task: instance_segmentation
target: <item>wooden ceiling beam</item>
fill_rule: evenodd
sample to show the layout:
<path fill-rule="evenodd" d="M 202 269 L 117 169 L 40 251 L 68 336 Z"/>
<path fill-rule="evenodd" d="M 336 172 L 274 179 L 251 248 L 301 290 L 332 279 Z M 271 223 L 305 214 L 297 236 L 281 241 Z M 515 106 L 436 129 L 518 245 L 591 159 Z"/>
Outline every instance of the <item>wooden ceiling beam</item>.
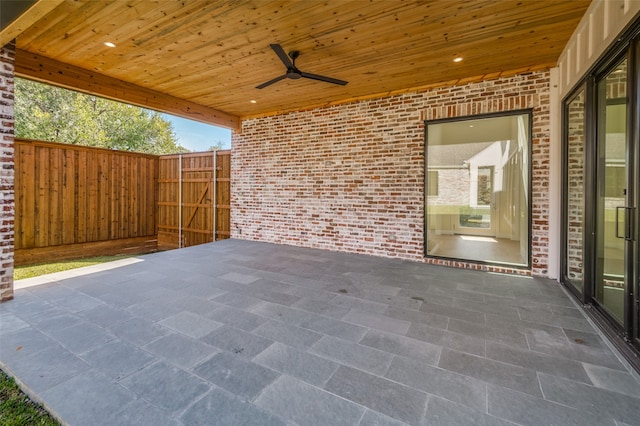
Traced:
<path fill-rule="evenodd" d="M 0 47 L 4 46 L 10 42 L 32 26 L 37 21 L 60 5 L 65 0 L 38 0 L 23 13 L 5 27 L 0 30 Z"/>
<path fill-rule="evenodd" d="M 92 71 L 63 63 L 40 55 L 16 49 L 15 74 L 20 77 L 70 89 L 93 95 L 142 107 L 213 125 L 236 130 L 240 129 L 240 117 L 205 106 L 133 84 Z"/>

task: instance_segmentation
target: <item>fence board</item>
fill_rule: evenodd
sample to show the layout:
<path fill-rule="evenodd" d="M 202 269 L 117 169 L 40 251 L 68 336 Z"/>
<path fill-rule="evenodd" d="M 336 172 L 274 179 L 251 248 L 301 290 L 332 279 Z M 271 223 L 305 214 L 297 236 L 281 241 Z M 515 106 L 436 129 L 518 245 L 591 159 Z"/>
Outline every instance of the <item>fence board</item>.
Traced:
<path fill-rule="evenodd" d="M 15 163 L 19 169 L 16 174 L 15 190 L 16 194 L 15 253 L 16 265 L 48 260 L 58 252 L 62 258 L 64 253 L 72 253 L 81 257 L 102 250 L 127 250 L 126 244 L 149 251 L 157 237 L 155 222 L 155 185 L 158 156 L 20 139 L 15 139 Z M 118 240 L 112 244 L 85 245 L 91 243 Z M 148 186 L 142 186 L 139 182 L 148 182 Z M 125 197 L 126 192 L 132 194 L 129 198 Z"/>

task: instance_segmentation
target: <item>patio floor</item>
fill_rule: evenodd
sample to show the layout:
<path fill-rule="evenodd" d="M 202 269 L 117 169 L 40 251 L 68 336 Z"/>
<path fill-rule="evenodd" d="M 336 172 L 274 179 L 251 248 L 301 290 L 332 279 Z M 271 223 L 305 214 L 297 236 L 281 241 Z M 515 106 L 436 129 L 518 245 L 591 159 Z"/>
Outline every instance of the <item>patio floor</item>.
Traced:
<path fill-rule="evenodd" d="M 17 291 L 15 300 L 0 305 L 0 366 L 57 416 L 70 425 L 424 425 L 640 425 L 640 384 L 555 281 L 451 269 L 397 260 L 235 240 L 227 241 L 139 257 L 144 261 Z"/>

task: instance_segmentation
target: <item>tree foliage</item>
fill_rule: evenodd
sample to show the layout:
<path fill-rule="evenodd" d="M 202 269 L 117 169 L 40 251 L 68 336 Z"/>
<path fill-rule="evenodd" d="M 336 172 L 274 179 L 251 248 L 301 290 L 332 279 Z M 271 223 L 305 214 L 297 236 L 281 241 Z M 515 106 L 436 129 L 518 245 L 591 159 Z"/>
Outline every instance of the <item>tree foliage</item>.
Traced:
<path fill-rule="evenodd" d="M 130 151 L 142 152 L 154 154 L 169 154 L 189 151 L 177 143 L 177 138 L 170 122 L 163 118 L 160 113 L 113 101 L 22 79 L 15 79 L 15 131 L 16 137 Z"/>

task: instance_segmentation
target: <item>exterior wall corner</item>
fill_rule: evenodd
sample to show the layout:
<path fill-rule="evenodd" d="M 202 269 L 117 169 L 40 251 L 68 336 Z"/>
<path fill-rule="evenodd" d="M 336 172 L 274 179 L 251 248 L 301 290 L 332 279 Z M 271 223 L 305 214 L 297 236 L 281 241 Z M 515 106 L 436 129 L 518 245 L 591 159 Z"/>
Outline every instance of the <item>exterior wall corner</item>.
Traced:
<path fill-rule="evenodd" d="M 15 207 L 14 178 L 14 82 L 15 42 L 11 42 L 0 49 L 0 193 L 0 302 L 11 300 L 14 294 L 13 281 L 14 251 L 14 229 Z"/>

